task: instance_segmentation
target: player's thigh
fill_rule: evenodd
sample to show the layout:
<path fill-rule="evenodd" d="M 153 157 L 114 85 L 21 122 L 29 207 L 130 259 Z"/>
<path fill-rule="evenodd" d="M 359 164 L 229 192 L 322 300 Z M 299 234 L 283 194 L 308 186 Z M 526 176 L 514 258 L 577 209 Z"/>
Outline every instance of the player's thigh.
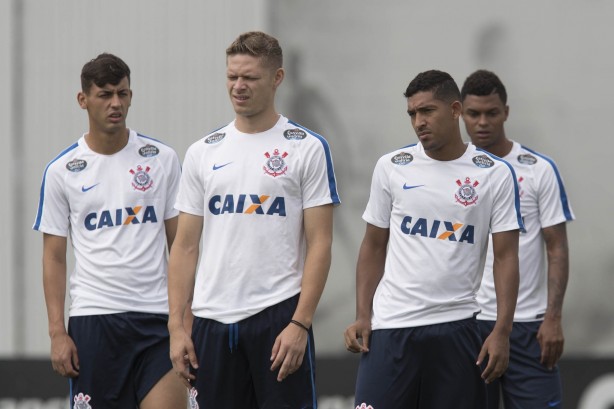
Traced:
<path fill-rule="evenodd" d="M 424 368 L 420 390 L 420 401 L 422 406 L 434 409 L 442 409 L 454 407 L 456 409 L 475 409 L 486 408 L 486 386 L 481 376 L 481 369 L 475 363 L 482 344 L 476 319 L 466 319 L 457 321 L 433 325 L 425 328 L 424 338 L 426 342 L 425 353 L 425 361 L 429 363 Z"/>
<path fill-rule="evenodd" d="M 411 342 L 414 329 L 408 328 L 401 329 L 390 329 L 376 330 L 371 333 L 369 344 L 369 352 L 362 354 L 359 365 L 356 382 L 355 399 L 355 406 L 359 408 L 364 407 L 399 409 L 408 409 L 417 408 L 420 380 L 422 369 L 425 364 L 422 358 L 422 345 Z"/>
<path fill-rule="evenodd" d="M 139 406 L 142 409 L 187 409 L 187 401 L 188 391 L 176 374 L 171 370 L 158 381 L 141 402 Z"/>
<path fill-rule="evenodd" d="M 192 337 L 199 366 L 196 370 L 191 370 L 196 378 L 192 383 L 193 387 L 189 394 L 189 400 L 198 404 L 199 409 L 246 409 L 257 408 L 253 387 L 253 382 L 248 362 L 243 351 L 238 348 L 237 341 L 239 336 L 238 329 L 238 324 L 225 324 L 212 320 L 195 317 L 193 325 Z M 252 342 L 247 338 L 245 342 Z"/>
<path fill-rule="evenodd" d="M 263 409 L 274 408 L 316 408 L 315 371 L 315 356 L 313 330 L 308 330 L 308 338 L 301 365 L 296 371 L 289 375 L 281 382 L 277 381 L 279 370 L 271 371 L 271 363 L 270 359 L 274 343 L 279 334 L 289 325 L 297 305 L 299 296 L 296 295 L 264 310 L 240 322 L 237 329 L 240 341 L 238 346 L 240 351 L 244 352 L 249 361 L 255 393 L 259 408 Z"/>
<path fill-rule="evenodd" d="M 541 364 L 541 348 L 537 339 L 537 332 L 541 322 L 515 323 L 510 339 L 510 363 L 502 381 L 502 392 L 506 409 L 537 408 L 562 408 L 562 392 L 560 374 L 558 366 L 550 370 Z"/>
<path fill-rule="evenodd" d="M 135 407 L 137 402 L 132 384 L 131 366 L 133 361 L 134 351 L 131 344 L 124 331 L 126 318 L 124 314 L 110 314 L 106 315 L 79 316 L 70 318 L 68 331 L 76 346 L 79 359 L 79 376 L 71 380 L 71 403 L 77 407 L 87 405 L 94 407 Z"/>

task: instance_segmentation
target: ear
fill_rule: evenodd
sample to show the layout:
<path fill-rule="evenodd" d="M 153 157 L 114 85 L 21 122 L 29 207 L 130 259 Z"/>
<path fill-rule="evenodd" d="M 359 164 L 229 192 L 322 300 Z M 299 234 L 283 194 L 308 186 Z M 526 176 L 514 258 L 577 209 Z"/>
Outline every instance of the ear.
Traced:
<path fill-rule="evenodd" d="M 79 106 L 83 109 L 87 109 L 86 96 L 84 92 L 82 91 L 80 91 L 77 95 L 77 99 Z"/>
<path fill-rule="evenodd" d="M 456 120 L 458 120 L 462 113 L 462 104 L 461 102 L 457 100 L 452 103 L 451 106 L 453 117 Z"/>
<path fill-rule="evenodd" d="M 510 106 L 506 105 L 504 110 L 505 118 L 505 122 L 508 118 L 509 114 L 509 107 Z"/>
<path fill-rule="evenodd" d="M 285 72 L 283 68 L 278 68 L 275 73 L 274 76 L 274 87 L 277 88 L 282 83 L 285 76 Z"/>

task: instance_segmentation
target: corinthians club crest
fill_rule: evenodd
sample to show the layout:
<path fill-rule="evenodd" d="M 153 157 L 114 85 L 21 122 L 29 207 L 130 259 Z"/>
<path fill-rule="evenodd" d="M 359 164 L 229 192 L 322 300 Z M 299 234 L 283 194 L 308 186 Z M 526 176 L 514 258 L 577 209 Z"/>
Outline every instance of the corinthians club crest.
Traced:
<path fill-rule="evenodd" d="M 137 165 L 136 171 L 131 168 L 129 172 L 133 175 L 132 185 L 136 191 L 137 190 L 146 191 L 153 185 L 153 181 L 150 176 L 148 172 L 152 169 L 147 165 L 144 169 L 141 165 Z"/>
<path fill-rule="evenodd" d="M 472 182 L 470 178 L 466 177 L 463 183 L 460 179 L 456 179 L 456 183 L 459 187 L 455 195 L 456 201 L 466 207 L 476 203 L 478 198 L 478 195 L 475 188 L 480 184 L 477 180 Z"/>
<path fill-rule="evenodd" d="M 269 175 L 276 177 L 285 174 L 288 168 L 285 162 L 284 158 L 288 156 L 287 152 L 280 153 L 278 149 L 274 149 L 272 156 L 268 151 L 264 154 L 267 159 L 262 169 Z"/>
<path fill-rule="evenodd" d="M 91 404 L 90 406 L 89 401 L 92 399 L 89 395 L 81 393 L 77 394 L 79 395 L 75 395 L 73 400 L 74 402 L 74 408 L 77 409 L 92 409 Z"/>

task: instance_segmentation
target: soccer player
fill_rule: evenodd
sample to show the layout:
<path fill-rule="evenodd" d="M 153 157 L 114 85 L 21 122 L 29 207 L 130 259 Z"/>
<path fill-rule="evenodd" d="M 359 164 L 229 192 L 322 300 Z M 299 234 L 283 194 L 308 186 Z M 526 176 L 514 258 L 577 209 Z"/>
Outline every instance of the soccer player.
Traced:
<path fill-rule="evenodd" d="M 512 168 L 506 163 L 462 141 L 459 123 L 462 108 L 458 87 L 449 74 L 434 69 L 417 75 L 406 88 L 407 110 L 419 142 L 381 156 L 374 170 L 369 200 L 363 218 L 367 223 L 357 262 L 357 320 L 346 329 L 345 341 L 348 351 L 362 353 L 357 377 L 355 401 L 358 408 L 381 408 L 480 409 L 486 406 L 486 382 L 491 382 L 506 369 L 508 356 L 508 343 L 518 286 L 518 231 L 522 225 L 518 208 L 518 192 Z M 475 315 L 480 311 L 475 298 L 478 292 L 490 230 L 493 237 L 496 267 L 494 271 L 498 301 L 497 321 L 490 335 L 482 345 Z M 480 366 L 487 356 L 489 361 L 482 372 Z"/>
<path fill-rule="evenodd" d="M 478 70 L 469 76 L 462 87 L 463 117 L 467 132 L 475 145 L 508 161 L 515 168 L 520 194 L 520 207 L 525 229 L 519 236 L 519 263 L 520 279 L 519 292 L 510 341 L 511 347 L 509 368 L 498 381 L 488 385 L 489 409 L 498 408 L 501 390 L 506 409 L 535 408 L 560 408 L 562 399 L 560 376 L 557 363 L 563 351 L 564 338 L 561 322 L 563 300 L 569 273 L 566 222 L 574 219 L 560 174 L 553 160 L 507 138 L 504 126 L 509 114 L 506 89 L 496 74 L 485 70 Z M 478 296 L 481 312 L 477 317 L 483 336 L 492 330 L 497 313 L 497 306 L 492 273 L 493 265 L 492 254 L 489 250 L 485 265 L 482 284 Z"/>
<path fill-rule="evenodd" d="M 188 392 L 173 373 L 169 355 L 166 249 L 171 246 L 176 230 L 178 213 L 173 207 L 181 172 L 179 158 L 170 147 L 125 127 L 132 96 L 129 66 L 115 55 L 103 53 L 83 66 L 81 77 L 82 90 L 77 95 L 78 105 L 88 113 L 89 131 L 61 153 L 45 168 L 34 229 L 43 232 L 43 283 L 48 315 L 52 366 L 57 373 L 70 378 L 71 408 L 132 408 L 152 409 L 186 408 Z M 69 278 L 70 306 L 67 332 L 64 320 L 67 238 L 69 234 L 75 254 L 75 267 Z"/>
<path fill-rule="evenodd" d="M 281 47 L 276 39 L 264 32 L 248 32 L 240 35 L 226 50 L 227 90 L 236 115 L 234 121 L 197 141 L 187 150 L 176 206 L 180 211 L 177 235 L 170 257 L 169 272 L 169 287 L 171 354 L 175 371 L 186 383 L 191 382 L 191 394 L 201 408 L 315 408 L 313 333 L 311 327 L 314 314 L 325 284 L 331 260 L 333 206 L 339 202 L 329 146 L 324 138 L 287 119 L 275 111 L 275 93 L 284 78 Z M 194 315 L 192 337 L 185 331 L 182 319 L 193 289 L 194 294 L 192 308 Z M 202 236 L 202 261 L 198 264 L 200 236 Z"/>

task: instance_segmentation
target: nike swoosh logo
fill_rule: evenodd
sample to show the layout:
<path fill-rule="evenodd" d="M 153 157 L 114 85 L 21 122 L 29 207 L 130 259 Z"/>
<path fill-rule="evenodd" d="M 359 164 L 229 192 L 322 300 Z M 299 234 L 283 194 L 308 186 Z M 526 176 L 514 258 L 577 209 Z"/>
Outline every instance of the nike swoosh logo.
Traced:
<path fill-rule="evenodd" d="M 84 184 L 81 189 L 83 191 L 81 192 L 86 192 L 92 189 L 98 185 L 100 183 L 95 183 L 97 184 L 92 185 L 88 187 L 87 188 Z"/>
<path fill-rule="evenodd" d="M 413 185 L 408 186 L 407 184 L 404 184 L 403 187 L 404 190 L 407 190 L 420 187 L 425 186 L 423 185 L 415 185 L 411 186 Z"/>
<path fill-rule="evenodd" d="M 212 168 L 213 170 L 214 171 L 224 167 L 232 163 L 233 162 L 229 162 L 224 164 L 217 166 L 219 165 L 214 164 Z"/>
<path fill-rule="evenodd" d="M 556 401 L 548 402 L 548 406 L 551 407 L 555 407 L 559 405 L 561 401 L 559 400 L 560 401 Z"/>

